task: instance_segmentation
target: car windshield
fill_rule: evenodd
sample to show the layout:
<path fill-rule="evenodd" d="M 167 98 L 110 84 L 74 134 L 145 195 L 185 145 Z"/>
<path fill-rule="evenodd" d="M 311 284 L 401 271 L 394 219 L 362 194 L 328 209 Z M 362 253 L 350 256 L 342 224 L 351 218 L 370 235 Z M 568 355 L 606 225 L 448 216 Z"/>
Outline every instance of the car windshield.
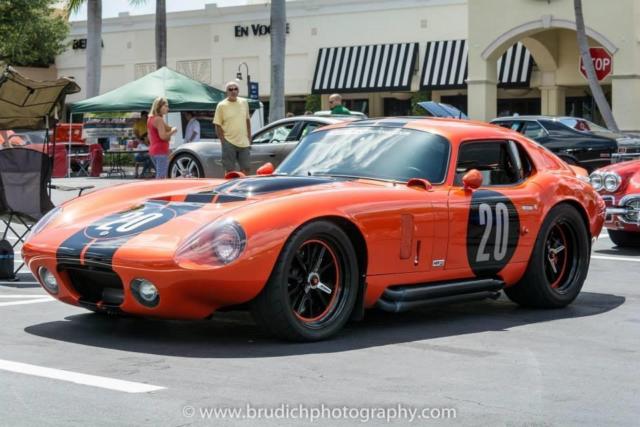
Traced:
<path fill-rule="evenodd" d="M 323 175 L 373 179 L 405 182 L 412 178 L 422 178 L 434 183 L 440 183 L 444 181 L 449 155 L 449 142 L 443 137 L 426 132 L 404 128 L 376 127 L 349 127 L 313 132 L 306 137 L 276 170 L 277 174 L 300 176 L 313 176 Z"/>
<path fill-rule="evenodd" d="M 580 118 L 568 117 L 558 119 L 563 124 L 575 130 L 583 132 L 604 132 L 608 133 L 612 132 L 608 129 L 600 126 L 587 120 Z"/>

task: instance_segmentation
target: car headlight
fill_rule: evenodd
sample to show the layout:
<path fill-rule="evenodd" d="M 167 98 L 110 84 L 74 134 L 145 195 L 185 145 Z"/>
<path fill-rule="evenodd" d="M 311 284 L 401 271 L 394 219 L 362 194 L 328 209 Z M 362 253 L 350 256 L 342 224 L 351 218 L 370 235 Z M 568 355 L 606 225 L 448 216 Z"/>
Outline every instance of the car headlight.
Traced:
<path fill-rule="evenodd" d="M 621 182 L 621 178 L 618 174 L 614 173 L 607 173 L 604 177 L 604 188 L 609 192 L 615 192 L 620 186 Z"/>
<path fill-rule="evenodd" d="M 26 237 L 25 240 L 27 240 L 40 232 L 52 221 L 62 212 L 62 207 L 56 207 L 50 211 L 39 220 L 31 229 L 31 230 Z"/>
<path fill-rule="evenodd" d="M 241 255 L 246 245 L 246 235 L 240 224 L 232 220 L 225 220 L 223 221 L 218 221 L 203 227 L 185 240 L 176 251 L 174 259 L 177 264 L 190 267 L 224 265 L 231 263 Z"/>
<path fill-rule="evenodd" d="M 592 186 L 596 191 L 600 191 L 603 187 L 603 178 L 601 174 L 597 172 L 593 172 L 589 177 L 589 180 Z"/>

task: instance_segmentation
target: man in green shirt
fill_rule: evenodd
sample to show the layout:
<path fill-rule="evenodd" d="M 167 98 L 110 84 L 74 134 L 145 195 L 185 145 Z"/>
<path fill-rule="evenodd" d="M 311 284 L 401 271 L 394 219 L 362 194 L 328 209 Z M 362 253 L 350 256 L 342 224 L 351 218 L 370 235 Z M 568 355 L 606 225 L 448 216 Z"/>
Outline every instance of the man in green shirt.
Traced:
<path fill-rule="evenodd" d="M 342 105 L 342 99 L 341 95 L 337 94 L 332 94 L 329 98 L 329 105 L 331 109 L 331 114 L 336 115 L 350 115 L 351 111 Z"/>

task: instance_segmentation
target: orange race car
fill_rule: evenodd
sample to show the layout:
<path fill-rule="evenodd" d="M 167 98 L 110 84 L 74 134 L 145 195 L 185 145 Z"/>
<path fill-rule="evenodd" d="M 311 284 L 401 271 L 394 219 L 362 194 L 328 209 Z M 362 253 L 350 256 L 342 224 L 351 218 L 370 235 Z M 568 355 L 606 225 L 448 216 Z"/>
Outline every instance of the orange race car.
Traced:
<path fill-rule="evenodd" d="M 496 297 L 503 288 L 508 297 L 522 305 L 547 308 L 565 306 L 575 300 L 587 275 L 592 241 L 602 231 L 605 204 L 589 184 L 552 153 L 518 133 L 492 125 L 447 119 L 390 118 L 336 124 L 311 133 L 274 172 L 263 169 L 260 176 L 223 180 L 167 180 L 128 184 L 90 193 L 56 208 L 38 223 L 23 249 L 24 260 L 45 289 L 61 301 L 96 311 L 175 319 L 202 319 L 223 308 L 249 307 L 258 323 L 277 336 L 293 340 L 319 340 L 337 333 L 349 319 L 361 319 L 365 308 L 376 306 L 391 313 L 432 304 Z"/>

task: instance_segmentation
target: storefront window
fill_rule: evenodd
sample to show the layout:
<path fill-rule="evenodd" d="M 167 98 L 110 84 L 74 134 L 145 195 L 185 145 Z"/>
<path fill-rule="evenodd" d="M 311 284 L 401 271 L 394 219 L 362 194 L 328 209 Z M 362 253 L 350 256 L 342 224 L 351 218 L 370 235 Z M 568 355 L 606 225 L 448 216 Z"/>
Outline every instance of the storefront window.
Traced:
<path fill-rule="evenodd" d="M 456 108 L 466 114 L 467 114 L 467 107 L 468 97 L 465 95 L 455 95 L 451 96 L 441 96 L 441 102 L 452 106 Z"/>
<path fill-rule="evenodd" d="M 343 105 L 351 111 L 359 112 L 363 113 L 368 116 L 369 114 L 369 103 L 368 99 L 343 99 Z"/>
<path fill-rule="evenodd" d="M 411 116 L 411 100 L 400 100 L 393 98 L 384 98 L 384 116 Z"/>
<path fill-rule="evenodd" d="M 586 96 L 582 97 L 566 97 L 566 115 L 573 117 L 580 117 L 595 123 L 601 126 L 605 126 L 604 121 L 596 106 L 595 101 L 592 96 Z M 606 97 L 608 102 L 611 103 L 610 96 L 607 92 Z"/>
<path fill-rule="evenodd" d="M 511 98 L 509 99 L 498 99 L 497 109 L 499 117 L 510 116 L 517 114 L 520 115 L 541 115 L 541 98 Z"/>

